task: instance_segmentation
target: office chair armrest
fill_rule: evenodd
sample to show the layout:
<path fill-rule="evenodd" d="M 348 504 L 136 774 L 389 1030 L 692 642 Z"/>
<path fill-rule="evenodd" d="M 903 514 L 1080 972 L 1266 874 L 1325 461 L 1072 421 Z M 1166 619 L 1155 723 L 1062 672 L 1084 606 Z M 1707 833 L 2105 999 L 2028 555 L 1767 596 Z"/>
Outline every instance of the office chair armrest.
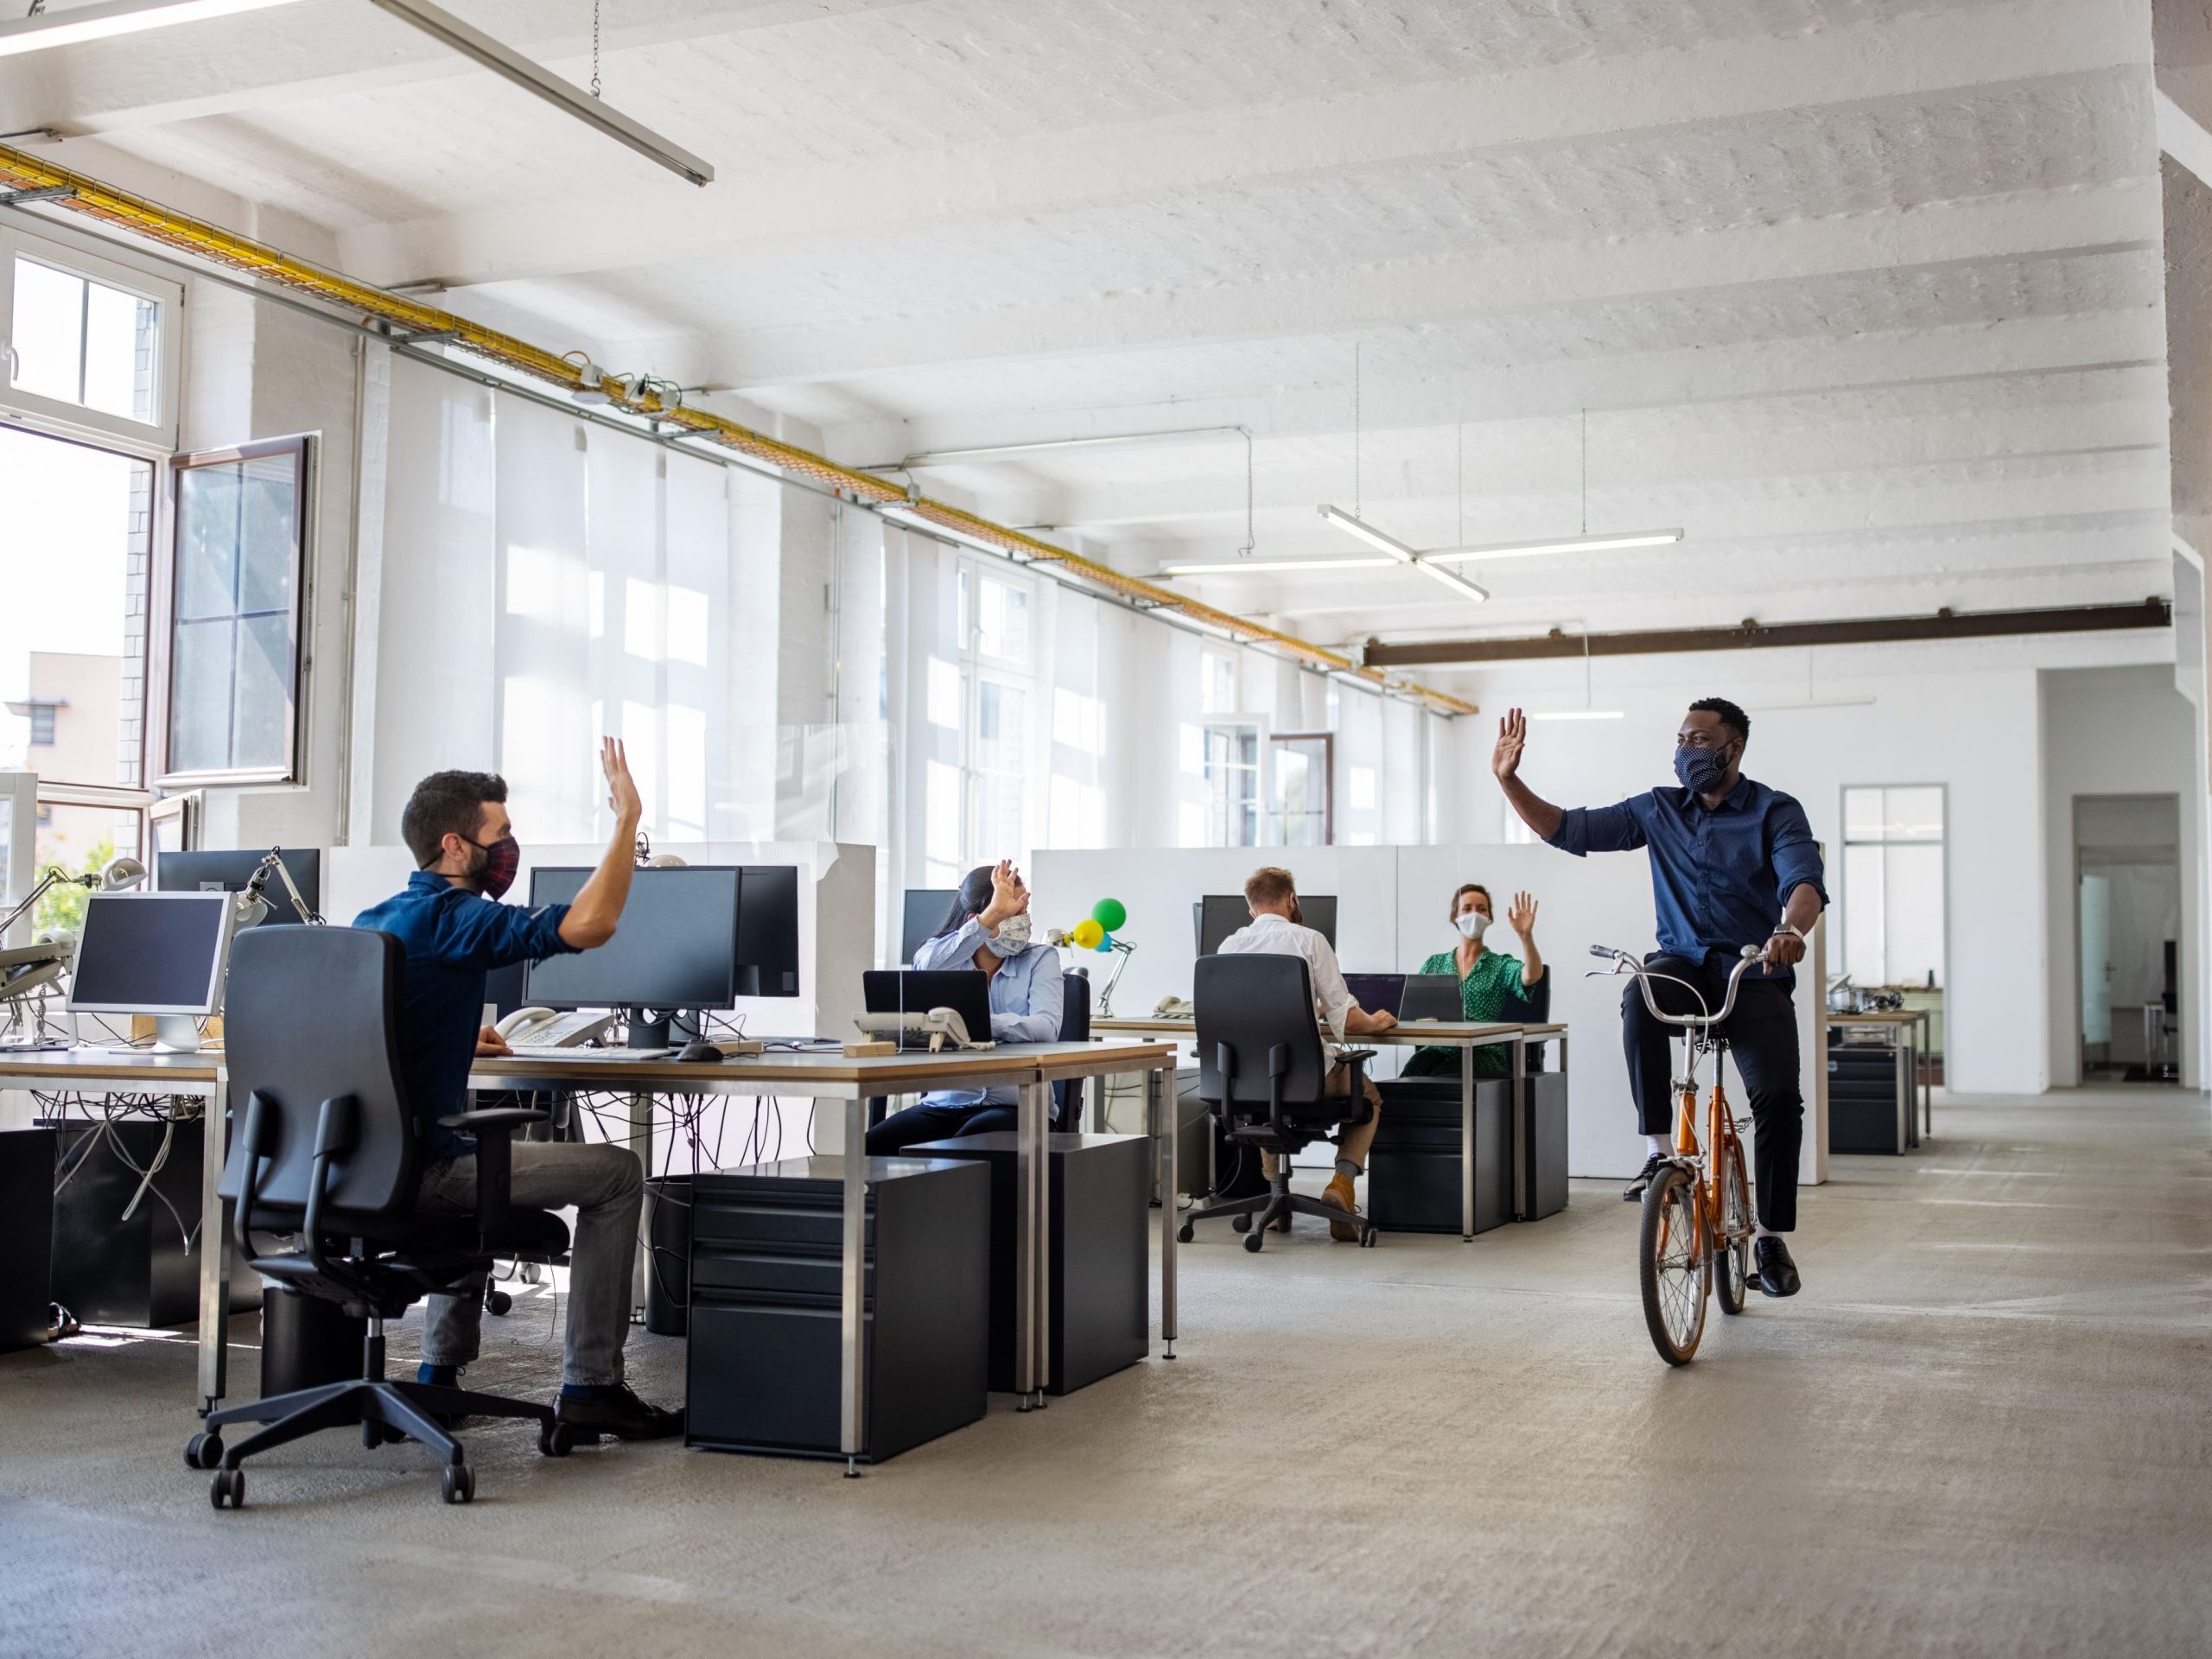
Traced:
<path fill-rule="evenodd" d="M 1376 1057 L 1376 1050 L 1345 1050 L 1338 1058 L 1348 1067 L 1347 1094 L 1358 1106 L 1357 1115 L 1348 1121 L 1353 1123 L 1365 1123 L 1374 1110 L 1372 1103 L 1368 1100 L 1363 1084 L 1366 1064 Z"/>
<path fill-rule="evenodd" d="M 501 1132 L 528 1123 L 550 1121 L 551 1114 L 537 1108 L 500 1108 L 465 1112 L 440 1118 L 441 1127 L 476 1135 L 477 1194 L 475 1205 L 480 1239 L 488 1249 L 491 1238 L 505 1226 L 510 1210 L 512 1138 Z"/>
<path fill-rule="evenodd" d="M 548 1109 L 527 1108 L 498 1108 L 480 1109 L 442 1117 L 438 1121 L 441 1127 L 473 1135 L 484 1130 L 516 1128 L 525 1124 L 552 1121 L 552 1113 Z"/>

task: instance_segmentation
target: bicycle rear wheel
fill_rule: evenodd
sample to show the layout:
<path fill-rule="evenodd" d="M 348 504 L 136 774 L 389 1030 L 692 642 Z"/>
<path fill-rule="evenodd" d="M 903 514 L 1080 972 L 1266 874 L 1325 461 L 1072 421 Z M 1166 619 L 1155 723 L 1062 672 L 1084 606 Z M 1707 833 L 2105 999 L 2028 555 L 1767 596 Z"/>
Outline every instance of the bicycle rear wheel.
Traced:
<path fill-rule="evenodd" d="M 1700 1218 L 1694 1181 L 1688 1170 L 1670 1163 L 1657 1170 L 1643 1196 L 1639 1262 L 1640 1290 L 1648 1331 L 1661 1357 L 1670 1365 L 1686 1364 L 1695 1353 L 1704 1326 L 1711 1258 L 1700 1236 Z"/>
<path fill-rule="evenodd" d="M 1715 1287 L 1722 1312 L 1731 1316 L 1739 1314 L 1745 1306 L 1750 1271 L 1751 1216 L 1740 1142 L 1732 1135 L 1725 1138 L 1721 1147 L 1722 1244 L 1719 1253 Z"/>

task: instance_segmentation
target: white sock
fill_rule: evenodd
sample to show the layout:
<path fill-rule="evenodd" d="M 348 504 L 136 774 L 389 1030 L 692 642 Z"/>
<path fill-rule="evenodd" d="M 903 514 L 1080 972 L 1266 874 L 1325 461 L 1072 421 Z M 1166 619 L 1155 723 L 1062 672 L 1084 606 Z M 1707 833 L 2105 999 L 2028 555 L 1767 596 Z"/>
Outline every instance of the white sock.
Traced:
<path fill-rule="evenodd" d="M 1647 1147 L 1650 1154 L 1656 1156 L 1665 1156 L 1671 1151 L 1671 1144 L 1668 1136 L 1654 1134 L 1646 1135 Z"/>
<path fill-rule="evenodd" d="M 1755 1240 L 1779 1236 L 1763 1224 L 1755 1223 L 1753 1236 Z"/>

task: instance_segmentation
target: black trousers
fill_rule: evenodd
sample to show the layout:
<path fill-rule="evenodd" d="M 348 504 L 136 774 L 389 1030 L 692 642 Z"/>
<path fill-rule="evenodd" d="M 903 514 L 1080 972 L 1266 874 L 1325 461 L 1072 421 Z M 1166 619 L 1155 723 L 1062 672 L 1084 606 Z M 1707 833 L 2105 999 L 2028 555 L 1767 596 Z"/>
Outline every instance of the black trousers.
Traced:
<path fill-rule="evenodd" d="M 1794 1230 L 1803 1115 L 1796 1022 L 1789 985 L 1759 980 L 1755 967 L 1742 982 L 1735 1010 L 1718 1033 L 1726 1038 L 1749 1096 L 1753 1128 L 1755 1205 L 1760 1224 L 1778 1234 Z M 1675 1068 L 1674 1043 L 1684 1032 L 1651 1018 L 1637 982 L 1631 982 L 1624 994 L 1624 1048 L 1642 1133 L 1671 1136 L 1674 1127 L 1673 1078 Z M 1715 954 L 1700 965 L 1662 951 L 1646 957 L 1645 967 L 1691 982 L 1704 997 L 1707 1008 L 1721 1007 L 1732 961 Z M 1700 1012 L 1697 1001 L 1685 986 L 1661 980 L 1651 987 L 1662 1009 L 1672 1014 Z"/>
<path fill-rule="evenodd" d="M 1010 1106 L 950 1106 L 920 1103 L 893 1114 L 867 1132 L 865 1147 L 868 1155 L 888 1155 L 922 1142 L 999 1131 L 1015 1131 L 1019 1126 L 1017 1108 Z"/>

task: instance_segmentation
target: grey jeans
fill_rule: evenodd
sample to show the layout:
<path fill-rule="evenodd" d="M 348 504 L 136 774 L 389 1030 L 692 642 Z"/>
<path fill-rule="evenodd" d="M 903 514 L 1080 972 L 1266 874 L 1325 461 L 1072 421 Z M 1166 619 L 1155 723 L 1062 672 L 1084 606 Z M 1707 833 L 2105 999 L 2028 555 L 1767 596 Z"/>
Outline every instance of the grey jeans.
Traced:
<path fill-rule="evenodd" d="M 512 1147 L 511 1203 L 521 1208 L 578 1211 L 572 1245 L 563 1373 L 563 1384 L 613 1385 L 623 1381 L 623 1349 L 631 1320 L 632 1271 L 642 1200 L 642 1171 L 634 1153 L 613 1145 L 516 1141 Z M 477 1358 L 483 1305 L 480 1277 L 469 1294 L 428 1298 L 422 1358 L 425 1364 L 461 1366 Z M 477 1163 L 472 1155 L 435 1166 L 424 1176 L 418 1201 L 424 1211 L 468 1213 L 475 1207 Z"/>

